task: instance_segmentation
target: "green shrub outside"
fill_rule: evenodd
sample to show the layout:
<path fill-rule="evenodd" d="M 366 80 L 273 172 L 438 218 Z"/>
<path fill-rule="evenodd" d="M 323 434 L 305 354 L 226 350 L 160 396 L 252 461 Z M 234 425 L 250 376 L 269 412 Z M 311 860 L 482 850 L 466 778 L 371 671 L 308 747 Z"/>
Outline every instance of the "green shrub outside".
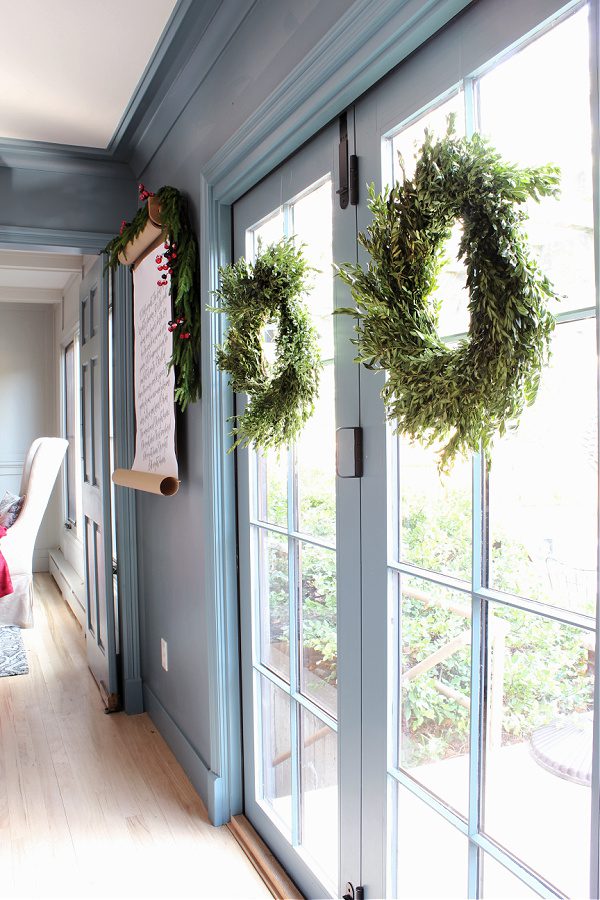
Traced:
<path fill-rule="evenodd" d="M 493 604 L 492 616 L 505 621 L 509 627 L 505 640 L 502 723 L 502 743 L 526 740 L 536 728 L 558 716 L 591 708 L 593 684 L 589 654 L 582 642 L 583 632 L 513 608 Z M 470 650 L 465 646 L 443 662 L 404 685 L 402 711 L 402 764 L 410 766 L 468 752 L 469 711 L 456 700 L 444 696 L 435 685 L 440 682 L 468 698 L 470 681 Z M 470 496 L 449 489 L 443 500 L 412 496 L 402 523 L 403 558 L 425 569 L 469 575 L 471 564 L 471 521 Z M 304 543 L 301 550 L 302 602 L 301 620 L 306 667 L 319 671 L 315 687 L 324 680 L 335 686 L 337 673 L 335 553 Z M 405 596 L 402 603 L 401 637 L 404 671 L 423 660 L 469 627 L 468 620 L 434 603 L 436 599 L 468 607 L 464 595 L 423 580 L 406 578 L 402 584 L 428 594 L 431 604 Z M 524 545 L 495 530 L 494 540 L 503 550 L 495 556 L 494 583 L 498 589 L 510 591 L 517 572 L 522 594 L 534 600 L 547 600 Z M 270 552 L 270 624 L 272 641 L 288 642 L 287 552 L 279 543 Z M 336 515 L 329 482 L 315 473 L 302 497 L 302 532 L 325 536 Z M 271 521 L 285 519 L 286 497 L 284 484 L 269 480 L 269 508 Z"/>

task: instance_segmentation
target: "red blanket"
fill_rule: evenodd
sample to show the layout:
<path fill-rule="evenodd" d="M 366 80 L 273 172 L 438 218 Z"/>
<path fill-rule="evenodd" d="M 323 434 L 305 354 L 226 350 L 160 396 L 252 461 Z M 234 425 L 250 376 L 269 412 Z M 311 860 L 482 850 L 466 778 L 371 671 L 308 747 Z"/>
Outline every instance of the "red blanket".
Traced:
<path fill-rule="evenodd" d="M 12 593 L 13 593 L 13 587 L 8 567 L 3 555 L 0 550 L 0 597 L 3 597 Z M 5 527 L 0 525 L 0 539 L 6 535 L 7 531 Z"/>

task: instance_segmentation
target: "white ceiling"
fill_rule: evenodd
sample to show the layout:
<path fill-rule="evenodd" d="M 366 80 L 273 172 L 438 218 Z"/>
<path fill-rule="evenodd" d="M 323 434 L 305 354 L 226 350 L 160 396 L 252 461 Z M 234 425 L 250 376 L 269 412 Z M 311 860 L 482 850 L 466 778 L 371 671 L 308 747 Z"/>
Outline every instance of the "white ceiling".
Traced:
<path fill-rule="evenodd" d="M 0 52 L 0 138 L 11 138 L 106 148 L 150 59 L 177 0 L 45 0 L 0 0 L 0 20 L 2 24 L 2 44 Z"/>
<path fill-rule="evenodd" d="M 65 289 L 74 276 L 81 275 L 84 258 L 79 255 L 68 255 L 52 253 L 37 253 L 26 251 L 8 251 L 0 250 L 0 302 L 55 303 L 61 300 Z"/>

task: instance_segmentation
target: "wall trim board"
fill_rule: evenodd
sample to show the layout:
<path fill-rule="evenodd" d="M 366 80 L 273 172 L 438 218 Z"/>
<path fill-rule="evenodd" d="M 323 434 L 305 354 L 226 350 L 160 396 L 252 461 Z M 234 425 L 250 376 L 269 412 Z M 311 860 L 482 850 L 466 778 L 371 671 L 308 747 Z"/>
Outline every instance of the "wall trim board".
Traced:
<path fill-rule="evenodd" d="M 13 465 L 6 463 L 0 463 L 0 477 L 7 476 L 20 476 L 22 472 L 22 466 Z"/>
<path fill-rule="evenodd" d="M 59 229 L 37 228 L 18 226 L 0 225 L 0 248 L 30 250 L 49 252 L 59 249 L 65 253 L 76 254 L 98 254 L 115 235 L 103 232 L 72 231 Z"/>
<path fill-rule="evenodd" d="M 7 475 L 21 475 L 26 455 L 26 450 L 21 454 L 15 454 L 8 456 L 0 457 L 0 476 Z"/>
<path fill-rule="evenodd" d="M 63 297 L 63 292 L 61 289 L 43 288 L 31 288 L 0 286 L 0 302 L 13 303 L 18 303 L 37 304 L 41 303 L 52 304 L 60 302 Z"/>
<path fill-rule="evenodd" d="M 141 677 L 133 678 L 129 678 L 125 677 L 123 681 L 123 701 L 124 711 L 129 715 L 136 715 L 144 712 L 143 683 Z"/>
<path fill-rule="evenodd" d="M 49 570 L 50 548 L 39 548 L 35 547 L 33 555 L 33 573 L 44 572 L 48 572 Z"/>
<path fill-rule="evenodd" d="M 235 458 L 227 452 L 231 445 L 229 421 L 233 411 L 233 396 L 224 373 L 219 372 L 215 364 L 215 346 L 222 343 L 225 325 L 221 317 L 207 312 L 207 303 L 202 302 L 202 376 L 203 380 L 202 433 L 207 498 L 203 510 L 206 534 L 211 536 L 206 555 L 205 588 L 208 641 L 208 657 L 210 716 L 211 764 L 223 780 L 215 813 L 218 822 L 226 822 L 243 808 L 241 736 L 241 701 L 239 659 L 237 564 L 236 555 L 226 552 L 224 548 L 237 546 L 237 533 L 235 499 Z M 230 207 L 218 203 L 208 182 L 201 175 L 201 233 L 205 236 L 201 248 L 201 291 L 203 298 L 209 298 L 218 281 L 218 267 L 231 259 L 231 220 Z"/>
<path fill-rule="evenodd" d="M 231 203 L 335 117 L 469 4 L 471 0 L 411 0 L 357 0 L 331 30 L 250 117 L 219 151 L 202 171 L 208 182 L 216 187 L 220 202 Z"/>
<path fill-rule="evenodd" d="M 144 683 L 143 688 L 144 708 L 182 767 L 207 808 L 208 814 L 211 822 L 216 825 L 226 824 L 220 820 L 218 812 L 223 803 L 221 795 L 222 791 L 221 778 L 212 771 L 148 685 Z"/>
<path fill-rule="evenodd" d="M 130 714 L 135 714 L 143 711 L 141 659 L 136 512 L 135 491 L 115 485 L 114 493 L 117 551 L 119 624 L 121 644 L 120 659 L 122 670 L 124 710 Z M 129 469 L 133 463 L 135 448 L 135 418 L 133 380 L 133 287 L 131 271 L 126 266 L 120 266 L 113 276 L 114 356 L 115 467 Z"/>
<path fill-rule="evenodd" d="M 107 150 L 69 145 L 13 139 L 1 139 L 0 144 L 0 167 L 15 169 L 27 169 L 75 175 L 90 175 L 107 178 L 134 178 L 127 163 L 113 158 L 112 154 Z"/>
<path fill-rule="evenodd" d="M 335 28 L 333 46 L 327 35 L 309 59 L 294 71 L 205 167 L 200 176 L 201 289 L 203 402 L 202 407 L 203 456 L 205 463 L 206 502 L 204 506 L 205 532 L 209 537 L 205 583 L 209 656 L 209 682 L 212 766 L 221 783 L 214 795 L 214 823 L 223 823 L 243 810 L 240 670 L 239 666 L 237 562 L 226 549 L 237 541 L 234 458 L 226 452 L 230 446 L 228 419 L 233 411 L 234 399 L 225 376 L 217 370 L 215 346 L 222 341 L 224 325 L 222 318 L 206 311 L 218 283 L 218 266 L 231 261 L 232 203 L 417 47 L 466 7 L 472 0 L 430 0 L 424 6 L 416 0 L 357 0 Z"/>

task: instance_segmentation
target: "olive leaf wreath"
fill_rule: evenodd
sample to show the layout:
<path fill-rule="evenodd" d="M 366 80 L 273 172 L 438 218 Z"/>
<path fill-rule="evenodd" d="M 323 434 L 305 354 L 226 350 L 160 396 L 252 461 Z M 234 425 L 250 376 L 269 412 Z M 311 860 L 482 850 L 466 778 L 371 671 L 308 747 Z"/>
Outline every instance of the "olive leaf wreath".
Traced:
<path fill-rule="evenodd" d="M 252 445 L 259 449 L 280 448 L 294 440 L 312 414 L 318 393 L 321 364 L 317 334 L 302 296 L 307 291 L 308 277 L 313 270 L 305 258 L 302 247 L 296 247 L 292 238 L 285 238 L 263 249 L 260 242 L 256 259 L 252 264 L 242 258 L 233 264 L 219 268 L 220 287 L 215 293 L 221 302 L 211 311 L 227 314 L 228 326 L 223 344 L 217 347 L 216 360 L 219 369 L 228 373 L 233 391 L 248 394 L 250 402 L 241 415 L 234 417 L 236 423 L 232 433 L 235 440 L 232 447 Z M 269 365 L 263 349 L 264 328 L 273 321 L 277 326 L 275 362 Z"/>
<path fill-rule="evenodd" d="M 355 307 L 337 310 L 355 317 L 357 361 L 373 369 L 384 369 L 388 375 L 382 393 L 387 417 L 397 432 L 429 445 L 443 443 L 438 466 L 448 472 L 456 455 L 483 448 L 488 458 L 493 437 L 518 420 L 524 408 L 535 400 L 543 367 L 548 361 L 555 320 L 547 304 L 558 296 L 532 257 L 521 225 L 526 213 L 516 208 L 528 200 L 558 194 L 559 171 L 556 167 L 519 168 L 503 160 L 487 140 L 476 134 L 472 138 L 455 137 L 452 117 L 445 137 L 436 141 L 428 132 L 417 159 L 414 176 L 377 194 L 371 184 L 369 205 L 373 218 L 367 232 L 358 238 L 371 257 L 367 268 L 346 262 L 337 273 L 350 286 Z M 467 337 L 452 348 L 440 338 L 437 328 L 439 307 L 432 297 L 444 258 L 444 246 L 457 219 L 463 228 L 458 257 L 464 259 L 469 300 L 470 323 Z"/>

